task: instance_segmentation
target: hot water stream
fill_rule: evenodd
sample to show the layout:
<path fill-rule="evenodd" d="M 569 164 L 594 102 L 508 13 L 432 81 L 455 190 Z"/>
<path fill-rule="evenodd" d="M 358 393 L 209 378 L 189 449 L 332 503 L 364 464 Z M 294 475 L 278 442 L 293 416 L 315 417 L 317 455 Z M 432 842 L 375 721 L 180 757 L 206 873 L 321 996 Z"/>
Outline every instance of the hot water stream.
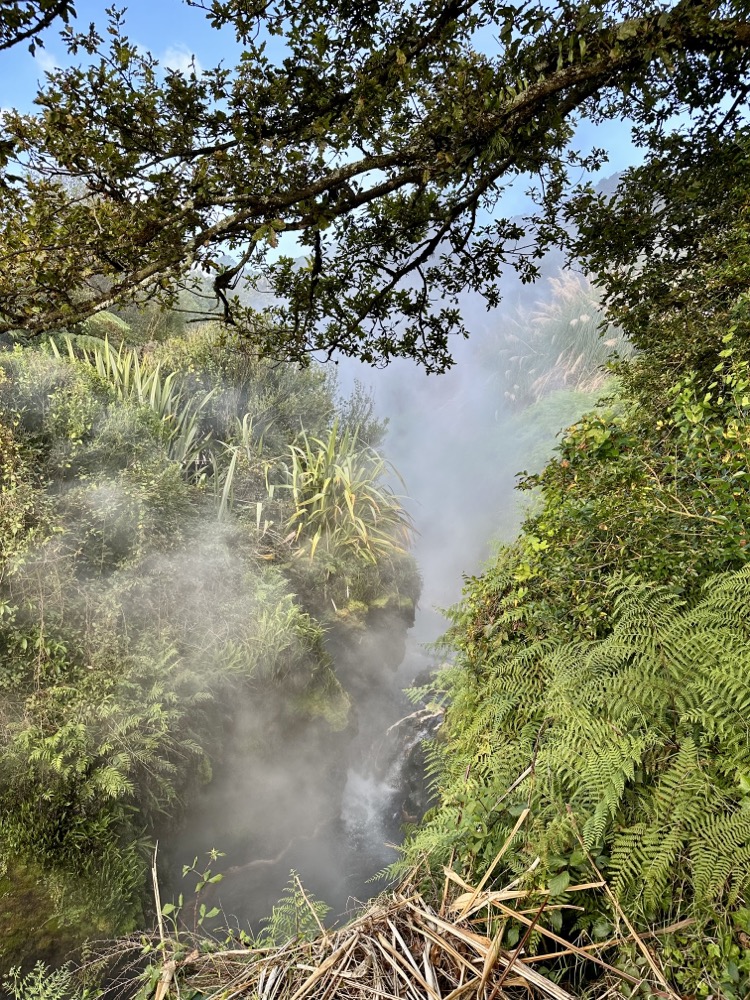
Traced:
<path fill-rule="evenodd" d="M 223 873 L 222 881 L 203 890 L 200 901 L 221 909 L 216 925 L 257 929 L 282 895 L 294 869 L 308 893 L 332 906 L 332 916 L 339 916 L 376 894 L 385 884 L 371 879 L 396 858 L 403 825 L 417 820 L 426 807 L 421 744 L 428 731 L 402 690 L 435 666 L 416 641 L 409 640 L 400 664 L 393 659 L 395 650 L 403 648 L 403 637 L 394 643 L 393 623 L 388 638 L 370 637 L 358 670 L 343 681 L 352 698 L 354 722 L 342 733 L 332 733 L 325 724 L 306 724 L 269 748 L 262 743 L 266 734 L 278 726 L 267 718 L 267 707 L 254 711 L 251 704 L 242 710 L 231 742 L 245 750 L 229 759 L 202 795 L 185 824 L 186 833 L 175 843 L 167 845 L 171 856 L 170 889 L 185 896 L 188 927 L 193 920 L 191 897 L 195 876 L 180 877 L 182 866 L 190 864 L 197 855 L 200 870 L 211 848 L 226 855 L 210 865 L 213 873 Z"/>

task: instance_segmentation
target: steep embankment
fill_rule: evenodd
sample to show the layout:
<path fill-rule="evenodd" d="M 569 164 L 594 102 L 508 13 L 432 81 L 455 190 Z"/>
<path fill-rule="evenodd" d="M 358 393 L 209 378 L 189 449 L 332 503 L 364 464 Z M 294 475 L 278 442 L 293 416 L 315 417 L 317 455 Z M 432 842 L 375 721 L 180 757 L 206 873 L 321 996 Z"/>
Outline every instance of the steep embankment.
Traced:
<path fill-rule="evenodd" d="M 659 311 L 637 310 L 638 354 L 620 365 L 609 399 L 569 429 L 552 461 L 522 484 L 534 499 L 516 542 L 502 547 L 483 574 L 468 580 L 443 645 L 454 666 L 439 674 L 427 694 L 446 707 L 445 722 L 429 750 L 438 803 L 406 846 L 405 869 L 425 859 L 435 876 L 449 863 L 468 881 L 487 874 L 501 849 L 504 853 L 489 882 L 547 889 L 551 896 L 539 924 L 583 945 L 609 947 L 609 960 L 636 977 L 647 975 L 649 958 L 618 936 L 623 911 L 640 933 L 660 932 L 658 950 L 668 983 L 681 995 L 742 997 L 750 987 L 748 891 L 750 884 L 749 618 L 748 540 L 750 536 L 750 314 L 746 260 L 736 249 L 748 235 L 743 217 L 727 233 L 719 232 Z M 615 895 L 619 911 L 597 886 L 571 897 L 572 886 L 599 881 L 599 872 Z M 577 959 L 562 955 L 554 965 L 555 975 L 575 981 Z M 522 929 L 510 920 L 500 938 L 508 948 L 521 939 Z M 534 937 L 523 946 L 533 952 L 543 945 Z"/>
<path fill-rule="evenodd" d="M 385 481 L 388 465 L 373 448 L 381 431 L 364 396 L 354 397 L 337 415 L 332 382 L 323 372 L 274 367 L 246 353 L 219 348 L 211 329 L 138 352 L 90 339 L 0 354 L 0 423 L 3 489 L 0 507 L 0 621 L 2 714 L 0 721 L 0 882 L 5 928 L 0 951 L 3 963 L 59 956 L 85 937 L 119 934 L 143 925 L 150 898 L 149 860 L 155 838 L 179 828 L 192 801 L 240 753 L 256 773 L 304 732 L 310 754 L 291 776 L 312 794 L 331 785 L 331 749 L 354 724 L 350 697 L 336 674 L 331 638 L 354 648 L 374 621 L 386 621 L 397 642 L 411 620 L 420 582 L 407 548 L 410 522 Z M 299 831 L 317 821 L 303 812 L 294 818 Z M 273 813 L 269 806 L 262 836 L 273 837 Z M 242 817 L 224 814 L 225 830 Z"/>

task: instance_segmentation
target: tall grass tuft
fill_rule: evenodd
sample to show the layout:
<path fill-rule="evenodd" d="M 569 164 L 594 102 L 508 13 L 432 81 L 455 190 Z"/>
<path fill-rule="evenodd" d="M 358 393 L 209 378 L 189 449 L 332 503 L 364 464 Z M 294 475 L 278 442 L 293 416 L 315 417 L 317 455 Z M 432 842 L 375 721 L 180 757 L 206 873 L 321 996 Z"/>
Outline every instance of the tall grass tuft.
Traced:
<path fill-rule="evenodd" d="M 526 406 L 559 389 L 571 389 L 581 392 L 592 392 L 601 387 L 607 376 L 604 365 L 616 355 L 627 356 L 632 350 L 628 341 L 620 329 L 606 322 L 596 291 L 586 277 L 571 271 L 561 271 L 557 277 L 549 279 L 553 294 L 547 302 L 539 302 L 530 313 L 519 315 L 505 338 L 506 346 L 502 352 L 505 362 L 506 398 L 520 406 Z"/>
<path fill-rule="evenodd" d="M 75 362 L 78 358 L 77 350 L 85 361 L 95 368 L 101 379 L 113 388 L 118 398 L 147 406 L 155 412 L 161 423 L 169 457 L 180 464 L 190 478 L 200 478 L 210 434 L 201 428 L 201 415 L 217 390 L 213 389 L 196 396 L 189 397 L 176 371 L 163 376 L 160 365 L 146 371 L 141 364 L 137 351 L 122 344 L 116 352 L 107 339 L 92 345 L 92 338 L 80 338 L 75 341 L 70 337 L 64 337 L 68 357 Z M 55 356 L 61 360 L 64 356 L 57 343 L 52 339 L 49 344 Z"/>
<path fill-rule="evenodd" d="M 387 478 L 396 474 L 392 466 L 375 451 L 360 442 L 356 430 L 340 429 L 336 421 L 325 439 L 310 437 L 303 431 L 296 442 L 290 446 L 285 481 L 281 486 L 290 492 L 293 506 L 286 528 L 292 533 L 300 552 L 312 560 L 318 555 L 333 567 L 349 555 L 373 565 L 381 558 L 403 553 L 410 542 L 412 523 L 399 498 L 386 483 Z"/>

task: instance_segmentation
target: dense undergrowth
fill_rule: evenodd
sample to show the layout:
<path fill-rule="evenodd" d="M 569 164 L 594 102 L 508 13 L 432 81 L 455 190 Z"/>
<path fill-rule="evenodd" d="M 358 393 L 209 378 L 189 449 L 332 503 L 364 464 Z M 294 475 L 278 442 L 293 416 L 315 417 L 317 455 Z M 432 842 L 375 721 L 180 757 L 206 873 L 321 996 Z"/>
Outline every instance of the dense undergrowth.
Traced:
<path fill-rule="evenodd" d="M 274 366 L 240 350 L 221 348 L 211 327 L 136 349 L 85 333 L 37 347 L 0 352 L 0 441 L 2 488 L 0 499 L 0 856 L 0 964 L 59 956 L 84 938 L 118 935 L 144 925 L 149 896 L 148 867 L 155 837 L 174 828 L 227 751 L 234 718 L 244 705 L 267 706 L 265 745 L 245 748 L 251 754 L 271 753 L 292 729 L 312 725 L 335 733 L 350 724 L 350 700 L 331 659 L 330 643 L 355 643 L 374 615 L 406 630 L 420 585 L 408 548 L 410 522 L 387 482 L 390 468 L 375 450 L 383 430 L 363 392 L 337 402 L 333 381 L 320 370 Z M 106 332 L 127 336 L 127 326 L 112 317 Z"/>
<path fill-rule="evenodd" d="M 680 301 L 652 312 L 650 331 L 640 330 L 639 353 L 616 364 L 606 399 L 565 432 L 552 460 L 520 484 L 531 495 L 528 512 L 516 542 L 500 547 L 482 575 L 468 580 L 441 648 L 451 662 L 421 694 L 446 706 L 445 722 L 428 750 L 437 804 L 407 842 L 402 870 L 419 863 L 438 876 L 445 865 L 459 866 L 468 880 L 480 878 L 510 841 L 490 883 L 536 886 L 550 893 L 542 924 L 583 946 L 616 938 L 623 927 L 608 898 L 595 887 L 572 897 L 567 888 L 596 880 L 600 871 L 637 929 L 643 933 L 678 924 L 677 930 L 656 938 L 654 947 L 670 986 L 681 996 L 741 998 L 750 991 L 750 705 L 748 533 L 750 529 L 750 317 L 744 261 L 728 251 L 748 234 L 742 217 L 723 241 L 718 233 L 705 277 L 690 271 Z M 610 946 L 606 959 L 639 978 L 645 959 L 631 941 Z M 550 975 L 581 988 L 579 963 L 572 955 L 546 967 Z M 503 941 L 510 948 L 519 940 L 520 926 L 509 920 Z M 532 937 L 527 948 L 545 947 Z"/>

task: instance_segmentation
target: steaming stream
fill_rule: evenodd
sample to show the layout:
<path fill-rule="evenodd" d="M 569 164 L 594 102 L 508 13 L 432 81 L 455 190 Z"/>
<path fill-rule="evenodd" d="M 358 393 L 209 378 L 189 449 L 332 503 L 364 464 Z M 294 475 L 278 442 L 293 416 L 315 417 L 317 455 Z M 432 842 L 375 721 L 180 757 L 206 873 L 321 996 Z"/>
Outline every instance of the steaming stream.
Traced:
<path fill-rule="evenodd" d="M 331 648 L 337 674 L 352 700 L 354 722 L 344 732 L 332 734 L 325 724 L 292 728 L 271 751 L 264 742 L 279 723 L 269 722 L 268 708 L 242 707 L 232 738 L 233 756 L 217 773 L 188 820 L 189 833 L 173 845 L 173 891 L 190 895 L 192 884 L 180 884 L 181 867 L 215 847 L 227 856 L 212 867 L 226 877 L 201 900 L 224 911 L 218 923 L 258 927 L 282 895 L 292 869 L 299 873 L 306 891 L 332 906 L 332 916 L 344 914 L 354 900 L 365 901 L 385 886 L 371 879 L 396 858 L 404 824 L 417 822 L 427 807 L 420 741 L 429 733 L 417 718 L 394 725 L 416 711 L 402 691 L 438 665 L 421 644 L 435 640 L 447 625 L 435 608 L 453 605 L 460 596 L 462 573 L 476 570 L 488 555 L 488 542 L 500 523 L 510 532 L 514 523 L 513 477 L 517 459 L 512 442 L 495 449 L 492 462 L 487 462 L 487 433 L 498 435 L 496 388 L 466 362 L 461 369 L 431 381 L 402 366 L 378 373 L 378 393 L 391 420 L 387 452 L 404 475 L 416 505 L 414 516 L 419 530 L 414 553 L 425 580 L 415 622 L 407 640 L 405 620 L 386 621 L 364 634 L 358 647 Z"/>
<path fill-rule="evenodd" d="M 211 870 L 224 872 L 224 879 L 201 894 L 201 902 L 222 908 L 216 925 L 258 928 L 282 895 L 294 868 L 308 892 L 332 906 L 332 916 L 338 916 L 377 893 L 385 883 L 372 883 L 372 877 L 396 859 L 403 823 L 416 821 L 425 808 L 421 744 L 428 731 L 420 719 L 409 719 L 415 709 L 401 691 L 431 664 L 417 644 L 410 642 L 399 670 L 386 657 L 364 686 L 361 674 L 352 683 L 357 729 L 326 736 L 323 729 L 297 733 L 268 760 L 234 759 L 211 783 L 189 821 L 190 832 L 173 851 L 181 868 L 197 855 L 200 863 L 212 846 L 226 853 L 225 868 L 217 861 Z M 245 712 L 237 736 L 239 744 L 251 746 L 261 720 Z M 191 883 L 177 889 L 176 871 L 174 890 L 190 895 Z M 195 915 L 189 904 L 185 914 L 188 927 Z M 388 643 L 373 643 L 369 652 L 388 647 Z"/>
<path fill-rule="evenodd" d="M 393 705 L 401 712 L 386 730 L 379 725 L 376 731 L 366 726 L 356 741 L 342 796 L 341 819 L 349 847 L 355 854 L 364 880 L 397 859 L 396 844 L 401 840 L 403 824 L 416 822 L 428 804 L 424 780 L 421 743 L 429 735 L 430 725 L 415 717 L 415 707 L 402 696 L 393 698 Z M 414 642 L 408 642 L 406 656 L 394 679 L 395 694 L 434 667 L 433 663 Z M 366 895 L 371 895 L 381 886 L 366 882 Z M 362 894 L 354 892 L 361 900 Z"/>

